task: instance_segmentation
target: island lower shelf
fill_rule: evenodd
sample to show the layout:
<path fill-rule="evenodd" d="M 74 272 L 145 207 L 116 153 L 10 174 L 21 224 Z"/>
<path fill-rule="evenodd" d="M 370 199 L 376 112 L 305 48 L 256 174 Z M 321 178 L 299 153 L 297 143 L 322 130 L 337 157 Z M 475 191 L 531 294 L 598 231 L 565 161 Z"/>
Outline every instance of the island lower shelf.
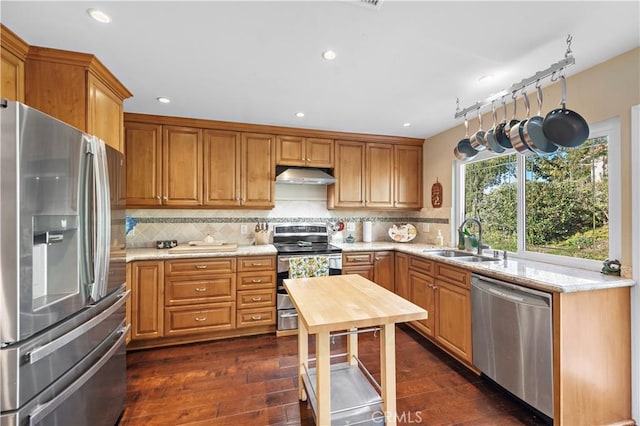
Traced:
<path fill-rule="evenodd" d="M 382 410 L 382 399 L 379 393 L 380 387 L 375 380 L 358 359 L 354 356 L 357 361 L 357 365 L 353 365 L 346 362 L 331 365 L 330 377 L 331 411 L 331 425 L 384 424 L 384 414 Z M 308 368 L 302 377 L 308 401 L 312 406 L 314 417 L 317 423 L 316 373 L 316 368 Z"/>

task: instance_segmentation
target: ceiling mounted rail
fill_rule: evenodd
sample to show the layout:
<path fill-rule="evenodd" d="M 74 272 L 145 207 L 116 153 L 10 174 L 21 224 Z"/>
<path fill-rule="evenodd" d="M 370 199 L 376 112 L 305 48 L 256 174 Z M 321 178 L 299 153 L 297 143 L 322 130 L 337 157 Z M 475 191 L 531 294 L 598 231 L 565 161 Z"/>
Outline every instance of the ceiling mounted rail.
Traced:
<path fill-rule="evenodd" d="M 569 66 L 575 64 L 575 60 L 571 53 L 571 46 L 572 36 L 569 34 L 566 41 L 567 45 L 567 50 L 565 54 L 565 58 L 558 62 L 553 64 L 546 69 L 538 72 L 532 76 L 524 79 L 518 83 L 514 84 L 507 89 L 503 89 L 496 94 L 489 97 L 483 101 L 478 101 L 475 104 L 463 109 L 459 109 L 459 103 L 457 102 L 455 117 L 456 119 L 462 117 L 471 112 L 475 112 L 485 107 L 490 105 L 497 100 L 510 94 L 516 93 L 530 85 L 550 76 L 557 74 Z M 551 81 L 555 81 L 553 77 Z"/>

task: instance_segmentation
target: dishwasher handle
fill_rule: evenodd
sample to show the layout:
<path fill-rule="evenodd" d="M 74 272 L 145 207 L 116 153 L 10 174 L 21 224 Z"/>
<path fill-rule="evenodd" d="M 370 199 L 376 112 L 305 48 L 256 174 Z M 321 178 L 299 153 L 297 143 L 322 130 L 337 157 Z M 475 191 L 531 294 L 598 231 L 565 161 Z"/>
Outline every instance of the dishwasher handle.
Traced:
<path fill-rule="evenodd" d="M 552 299 L 550 294 L 509 283 L 500 281 L 495 279 L 473 274 L 472 277 L 472 286 L 480 290 L 504 299 L 521 304 L 550 308 L 552 304 Z"/>

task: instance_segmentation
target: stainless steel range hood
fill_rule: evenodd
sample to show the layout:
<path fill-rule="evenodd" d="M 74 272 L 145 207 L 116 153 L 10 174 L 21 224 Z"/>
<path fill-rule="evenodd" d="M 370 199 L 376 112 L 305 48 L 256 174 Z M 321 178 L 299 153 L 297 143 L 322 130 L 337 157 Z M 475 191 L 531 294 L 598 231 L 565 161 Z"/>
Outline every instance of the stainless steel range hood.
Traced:
<path fill-rule="evenodd" d="M 327 185 L 335 183 L 336 179 L 321 169 L 313 168 L 303 168 L 291 167 L 286 169 L 276 176 L 276 183 L 295 184 L 304 184 Z"/>

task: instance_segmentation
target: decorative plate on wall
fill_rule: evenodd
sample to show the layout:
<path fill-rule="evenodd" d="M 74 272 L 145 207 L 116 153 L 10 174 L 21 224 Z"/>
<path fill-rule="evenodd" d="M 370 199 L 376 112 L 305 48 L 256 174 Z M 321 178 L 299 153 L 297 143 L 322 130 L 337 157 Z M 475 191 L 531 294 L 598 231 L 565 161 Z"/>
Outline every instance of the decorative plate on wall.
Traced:
<path fill-rule="evenodd" d="M 417 236 L 417 231 L 414 225 L 410 224 L 403 224 L 399 226 L 395 224 L 388 231 L 389 236 L 396 242 L 407 242 L 412 240 Z"/>

